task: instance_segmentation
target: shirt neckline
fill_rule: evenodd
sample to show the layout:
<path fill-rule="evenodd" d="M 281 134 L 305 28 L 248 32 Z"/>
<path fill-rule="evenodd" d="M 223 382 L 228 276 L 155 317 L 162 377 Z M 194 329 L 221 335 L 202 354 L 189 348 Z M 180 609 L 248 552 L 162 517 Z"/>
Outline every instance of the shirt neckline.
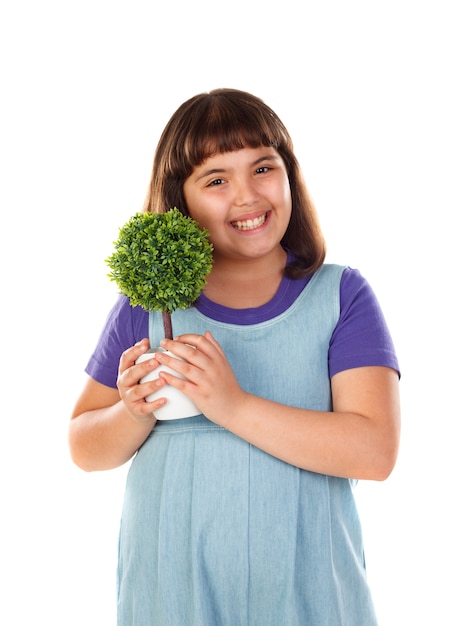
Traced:
<path fill-rule="evenodd" d="M 292 279 L 284 274 L 275 294 L 269 301 L 258 307 L 237 309 L 218 304 L 209 299 L 203 292 L 195 303 L 196 309 L 205 316 L 217 321 L 242 325 L 246 325 L 260 323 L 272 319 L 287 310 L 293 303 L 309 281 L 310 277 L 298 279 Z"/>

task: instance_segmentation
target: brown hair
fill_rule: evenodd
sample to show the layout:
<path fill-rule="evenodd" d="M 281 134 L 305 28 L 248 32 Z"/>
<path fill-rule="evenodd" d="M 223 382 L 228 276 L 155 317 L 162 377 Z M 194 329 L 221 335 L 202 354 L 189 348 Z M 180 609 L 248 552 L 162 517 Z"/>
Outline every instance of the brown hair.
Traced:
<path fill-rule="evenodd" d="M 243 91 L 232 89 L 217 89 L 212 91 L 194 96 L 182 104 L 169 120 L 160 138 L 155 154 L 150 184 L 144 207 L 144 211 L 163 212 L 176 207 L 187 216 L 188 212 L 183 193 L 183 184 L 197 166 L 214 154 L 250 147 L 254 148 L 262 146 L 273 147 L 282 157 L 287 169 L 292 199 L 292 215 L 281 244 L 295 256 L 296 260 L 286 268 L 287 275 L 298 277 L 312 273 L 320 267 L 325 257 L 325 244 L 314 206 L 309 196 L 299 164 L 294 154 L 292 141 L 286 128 L 273 110 L 257 97 Z"/>

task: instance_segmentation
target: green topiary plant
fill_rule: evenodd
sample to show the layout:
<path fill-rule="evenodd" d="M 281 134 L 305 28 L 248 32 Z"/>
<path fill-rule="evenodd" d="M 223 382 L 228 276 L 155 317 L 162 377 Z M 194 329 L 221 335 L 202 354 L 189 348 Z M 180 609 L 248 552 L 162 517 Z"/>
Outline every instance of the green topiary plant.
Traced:
<path fill-rule="evenodd" d="M 206 284 L 206 276 L 210 273 L 212 266 L 212 245 L 208 240 L 209 232 L 201 228 L 198 223 L 175 208 L 164 213 L 140 212 L 132 216 L 120 230 L 113 254 L 105 260 L 111 270 L 108 275 L 111 280 L 115 281 L 121 293 L 128 297 L 132 306 L 140 306 L 149 312 L 154 310 L 162 313 L 165 337 L 173 338 L 171 315 L 175 309 L 187 309 L 195 301 Z"/>

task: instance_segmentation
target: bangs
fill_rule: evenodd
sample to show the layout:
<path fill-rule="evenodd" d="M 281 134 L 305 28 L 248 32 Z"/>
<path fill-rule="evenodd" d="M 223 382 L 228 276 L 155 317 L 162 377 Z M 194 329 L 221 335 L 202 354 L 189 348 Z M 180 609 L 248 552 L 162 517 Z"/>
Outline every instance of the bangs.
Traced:
<path fill-rule="evenodd" d="M 213 155 L 246 148 L 271 147 L 277 150 L 282 146 L 291 143 L 286 130 L 274 112 L 261 101 L 254 102 L 254 98 L 246 101 L 244 94 L 240 94 L 241 103 L 234 93 L 232 98 L 225 98 L 225 92 L 203 100 L 194 112 L 194 116 L 189 121 L 188 131 L 185 135 L 182 148 L 184 158 L 190 171 Z"/>

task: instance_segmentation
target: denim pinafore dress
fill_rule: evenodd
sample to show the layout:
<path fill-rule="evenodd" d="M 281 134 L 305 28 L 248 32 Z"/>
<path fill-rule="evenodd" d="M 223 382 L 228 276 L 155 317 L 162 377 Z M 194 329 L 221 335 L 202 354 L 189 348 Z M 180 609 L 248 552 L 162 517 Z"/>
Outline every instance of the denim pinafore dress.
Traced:
<path fill-rule="evenodd" d="M 158 422 L 134 458 L 128 473 L 120 532 L 118 578 L 118 626 L 373 626 L 377 624 L 366 578 L 361 530 L 353 494 L 354 481 L 306 471 L 280 461 L 199 415 L 190 418 Z M 325 411 L 332 410 L 328 363 L 328 346 L 340 312 L 339 289 L 343 267 L 323 264 L 290 308 L 266 322 L 247 326 L 221 323 L 204 316 L 195 308 L 173 313 L 174 334 L 210 330 L 223 348 L 241 386 L 249 392 L 288 405 Z M 161 314 L 152 313 L 149 339 L 156 346 L 163 333 Z"/>

